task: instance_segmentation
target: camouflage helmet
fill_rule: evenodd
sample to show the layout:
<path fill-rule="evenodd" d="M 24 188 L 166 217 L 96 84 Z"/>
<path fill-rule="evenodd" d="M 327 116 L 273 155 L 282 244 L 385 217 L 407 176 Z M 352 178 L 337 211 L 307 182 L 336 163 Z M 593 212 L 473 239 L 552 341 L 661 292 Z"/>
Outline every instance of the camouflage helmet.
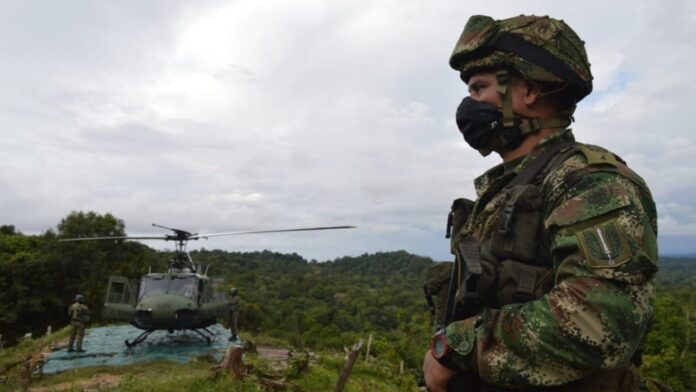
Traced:
<path fill-rule="evenodd" d="M 238 292 L 237 288 L 230 288 L 229 290 L 229 294 L 232 296 L 234 296 L 238 294 Z"/>
<path fill-rule="evenodd" d="M 578 102 L 592 91 L 592 75 L 583 40 L 563 21 L 545 16 L 519 16 L 501 20 L 495 20 L 489 16 L 475 15 L 468 20 L 451 56 L 449 62 L 451 67 L 460 71 L 462 79 L 466 82 L 476 70 L 490 68 L 511 68 L 519 72 L 526 79 L 539 82 L 565 84 L 564 91 L 570 94 L 574 101 Z"/>
<path fill-rule="evenodd" d="M 80 294 L 78 294 L 76 295 L 74 300 L 77 302 L 82 303 L 83 301 L 83 296 Z"/>

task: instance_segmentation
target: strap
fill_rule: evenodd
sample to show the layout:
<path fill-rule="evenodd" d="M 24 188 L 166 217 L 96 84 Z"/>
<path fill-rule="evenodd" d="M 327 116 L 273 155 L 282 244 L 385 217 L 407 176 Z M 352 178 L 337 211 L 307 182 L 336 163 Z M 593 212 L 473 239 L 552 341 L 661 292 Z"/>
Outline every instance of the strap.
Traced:
<path fill-rule="evenodd" d="M 532 159 L 533 160 L 508 183 L 505 188 L 508 189 L 518 185 L 529 184 L 547 165 L 550 160 L 559 152 L 566 148 L 572 147 L 576 143 L 572 142 L 558 142 L 560 143 L 555 143 L 549 146 Z"/>
<path fill-rule="evenodd" d="M 460 239 L 459 244 L 459 248 L 460 254 L 463 260 L 462 271 L 462 281 L 468 280 L 472 276 L 481 275 L 483 271 L 479 242 L 473 237 L 467 235 Z"/>
<path fill-rule="evenodd" d="M 497 91 L 502 97 L 503 128 L 509 128 L 515 126 L 515 118 L 513 109 L 511 89 L 509 85 L 509 73 L 507 69 L 503 69 L 496 72 L 497 86 Z"/>
<path fill-rule="evenodd" d="M 516 54 L 526 60 L 551 72 L 569 84 L 569 88 L 578 92 L 584 96 L 588 94 L 592 91 L 591 85 L 583 80 L 565 63 L 549 52 L 525 40 L 518 35 L 507 32 L 501 32 L 496 40 L 492 45 L 499 49 Z"/>
<path fill-rule="evenodd" d="M 549 128 L 566 128 L 570 125 L 572 121 L 571 116 L 565 117 L 559 117 L 544 119 L 543 120 L 536 118 L 522 119 L 519 127 L 523 134 L 535 133 L 542 129 Z"/>
<path fill-rule="evenodd" d="M 536 282 L 537 278 L 535 271 L 530 269 L 521 269 L 518 280 L 517 285 L 516 291 L 513 296 L 513 300 L 518 303 L 523 302 L 528 302 L 534 299 L 534 290 L 536 286 Z"/>

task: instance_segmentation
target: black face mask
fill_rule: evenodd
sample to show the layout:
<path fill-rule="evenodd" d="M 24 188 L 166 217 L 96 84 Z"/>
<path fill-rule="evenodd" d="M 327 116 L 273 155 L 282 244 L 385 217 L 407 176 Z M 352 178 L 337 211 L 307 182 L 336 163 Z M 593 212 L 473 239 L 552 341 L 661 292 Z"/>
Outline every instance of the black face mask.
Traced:
<path fill-rule="evenodd" d="M 521 144 L 524 138 L 522 132 L 519 127 L 520 123 L 520 118 L 515 116 L 513 127 L 503 128 L 503 114 L 496 106 L 483 102 L 475 100 L 469 97 L 465 97 L 457 109 L 456 116 L 456 122 L 467 143 L 473 148 L 479 150 L 491 148 L 491 141 L 494 136 L 499 136 L 502 140 L 504 149 L 515 149 Z"/>

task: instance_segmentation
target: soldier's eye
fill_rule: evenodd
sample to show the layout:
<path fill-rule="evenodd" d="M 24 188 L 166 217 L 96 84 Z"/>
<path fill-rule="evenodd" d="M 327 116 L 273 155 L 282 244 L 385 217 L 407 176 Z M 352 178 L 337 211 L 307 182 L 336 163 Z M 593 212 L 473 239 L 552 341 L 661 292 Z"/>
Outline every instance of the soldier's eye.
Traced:
<path fill-rule="evenodd" d="M 480 92 L 483 88 L 483 86 L 479 83 L 475 82 L 468 86 L 469 93 L 480 93 Z"/>

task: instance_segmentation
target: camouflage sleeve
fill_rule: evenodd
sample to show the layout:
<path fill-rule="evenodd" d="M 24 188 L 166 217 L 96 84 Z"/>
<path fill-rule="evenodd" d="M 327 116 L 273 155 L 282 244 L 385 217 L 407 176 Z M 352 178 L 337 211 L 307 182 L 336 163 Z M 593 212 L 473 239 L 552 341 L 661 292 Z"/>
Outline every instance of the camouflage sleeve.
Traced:
<path fill-rule="evenodd" d="M 649 191 L 616 170 L 592 170 L 588 167 L 578 173 L 580 179 L 550 201 L 551 208 L 545 223 L 549 236 L 555 271 L 555 285 L 548 294 L 537 300 L 521 304 L 506 305 L 499 309 L 486 309 L 476 318 L 450 324 L 447 329 L 447 338 L 457 353 L 455 360 L 466 370 L 478 373 L 481 379 L 490 384 L 507 386 L 558 385 L 582 378 L 598 370 L 627 366 L 643 338 L 653 311 L 652 305 L 653 293 L 650 281 L 657 269 L 656 232 L 654 206 Z"/>

